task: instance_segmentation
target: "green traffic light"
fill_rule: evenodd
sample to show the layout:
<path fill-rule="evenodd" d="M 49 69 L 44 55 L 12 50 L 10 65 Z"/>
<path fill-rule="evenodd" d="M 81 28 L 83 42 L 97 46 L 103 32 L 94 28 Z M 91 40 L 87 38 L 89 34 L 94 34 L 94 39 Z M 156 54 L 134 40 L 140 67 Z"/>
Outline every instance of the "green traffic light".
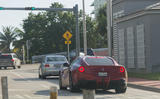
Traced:
<path fill-rule="evenodd" d="M 0 7 L 0 10 L 3 10 L 3 7 Z"/>
<path fill-rule="evenodd" d="M 35 7 L 30 8 L 33 10 L 35 10 Z"/>

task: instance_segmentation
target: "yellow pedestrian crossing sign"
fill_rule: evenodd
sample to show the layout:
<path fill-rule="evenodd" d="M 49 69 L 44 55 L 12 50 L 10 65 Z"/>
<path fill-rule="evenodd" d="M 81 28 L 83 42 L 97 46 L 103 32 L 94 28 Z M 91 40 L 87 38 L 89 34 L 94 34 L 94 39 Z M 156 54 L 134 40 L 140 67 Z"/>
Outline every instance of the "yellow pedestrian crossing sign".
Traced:
<path fill-rule="evenodd" d="M 69 31 L 66 31 L 63 35 L 64 38 L 68 41 L 71 39 L 72 35 Z"/>

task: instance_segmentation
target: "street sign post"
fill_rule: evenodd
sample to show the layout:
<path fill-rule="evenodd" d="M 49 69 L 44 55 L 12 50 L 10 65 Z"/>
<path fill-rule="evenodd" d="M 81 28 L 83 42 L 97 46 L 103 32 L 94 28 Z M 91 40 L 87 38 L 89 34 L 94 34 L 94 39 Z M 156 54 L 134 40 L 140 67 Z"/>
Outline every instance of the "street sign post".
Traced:
<path fill-rule="evenodd" d="M 67 45 L 68 52 L 67 50 L 68 58 L 68 62 L 70 63 L 69 48 L 69 44 L 71 44 L 70 38 L 71 39 L 72 38 L 72 34 L 68 31 L 66 31 L 63 35 L 63 37 L 68 41 L 65 41 L 65 45 L 66 43 Z"/>

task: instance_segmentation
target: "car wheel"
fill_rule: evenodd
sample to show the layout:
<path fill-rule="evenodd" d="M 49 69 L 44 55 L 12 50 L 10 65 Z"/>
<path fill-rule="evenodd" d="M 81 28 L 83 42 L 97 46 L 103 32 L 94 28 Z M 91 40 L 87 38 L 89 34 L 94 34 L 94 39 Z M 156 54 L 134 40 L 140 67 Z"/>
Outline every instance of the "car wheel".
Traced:
<path fill-rule="evenodd" d="M 4 69 L 7 69 L 7 67 L 4 67 Z"/>
<path fill-rule="evenodd" d="M 40 68 L 39 71 L 39 78 L 42 79 L 42 72 Z"/>
<path fill-rule="evenodd" d="M 15 65 L 14 67 L 13 65 L 13 69 L 16 69 Z"/>
<path fill-rule="evenodd" d="M 17 66 L 19 70 L 21 67 L 21 66 Z"/>
<path fill-rule="evenodd" d="M 118 93 L 125 93 L 127 89 L 127 87 L 117 87 L 116 89 L 115 87 L 115 92 Z"/>
<path fill-rule="evenodd" d="M 42 80 L 43 79 L 46 79 L 46 76 L 45 75 L 41 75 Z"/>
<path fill-rule="evenodd" d="M 40 80 L 42 78 L 40 74 L 39 74 L 38 78 L 39 77 Z"/>
<path fill-rule="evenodd" d="M 62 86 L 62 83 L 61 76 L 59 76 L 59 86 L 60 90 L 63 90 L 68 88 Z"/>
<path fill-rule="evenodd" d="M 77 87 L 73 85 L 72 77 L 70 75 L 69 80 L 69 87 L 71 92 L 76 92 L 80 90 L 81 89 L 75 88 Z"/>

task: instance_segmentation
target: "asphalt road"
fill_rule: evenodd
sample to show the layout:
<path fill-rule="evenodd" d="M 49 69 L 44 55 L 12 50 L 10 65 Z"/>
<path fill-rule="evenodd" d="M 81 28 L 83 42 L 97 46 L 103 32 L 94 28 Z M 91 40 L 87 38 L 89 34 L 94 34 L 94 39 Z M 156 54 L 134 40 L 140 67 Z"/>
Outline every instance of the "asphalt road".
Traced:
<path fill-rule="evenodd" d="M 17 69 L 15 70 L 11 69 L 5 70 L 0 70 L 0 76 L 7 76 L 8 78 L 9 97 L 9 99 L 49 99 L 49 90 L 51 86 L 57 86 L 58 88 L 59 89 L 58 84 L 58 77 L 53 77 L 44 80 L 38 79 L 38 64 L 33 64 L 35 65 L 23 65 L 21 69 Z M 96 99 L 160 99 L 160 94 L 155 92 L 148 91 L 137 89 L 127 87 L 129 88 L 125 94 L 115 94 L 115 92 L 114 90 L 104 91 L 96 91 Z M 82 92 L 72 93 L 67 90 L 63 90 L 58 90 L 58 99 L 83 99 L 83 97 Z M 1 85 L 0 87 L 0 99 L 2 99 L 1 89 Z M 1 81 L 0 83 L 1 84 Z"/>

